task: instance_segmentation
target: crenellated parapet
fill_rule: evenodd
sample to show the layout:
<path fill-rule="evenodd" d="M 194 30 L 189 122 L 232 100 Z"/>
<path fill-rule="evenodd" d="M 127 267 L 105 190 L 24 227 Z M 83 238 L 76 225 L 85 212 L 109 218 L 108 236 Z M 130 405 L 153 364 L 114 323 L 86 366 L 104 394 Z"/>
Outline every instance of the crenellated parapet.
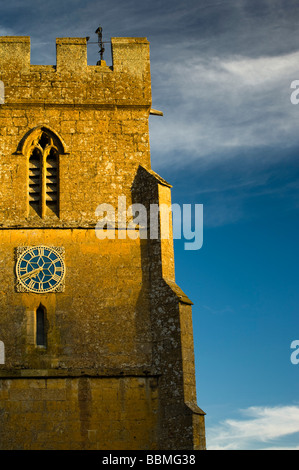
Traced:
<path fill-rule="evenodd" d="M 151 90 L 149 44 L 147 38 L 111 38 L 111 46 L 113 63 L 110 68 L 103 60 L 100 65 L 93 66 L 87 64 L 87 38 L 56 38 L 56 65 L 33 65 L 30 61 L 30 37 L 24 36 L 2 36 L 0 40 L 0 78 L 5 84 L 5 104 L 13 103 L 83 104 L 128 105 L 151 106 Z"/>

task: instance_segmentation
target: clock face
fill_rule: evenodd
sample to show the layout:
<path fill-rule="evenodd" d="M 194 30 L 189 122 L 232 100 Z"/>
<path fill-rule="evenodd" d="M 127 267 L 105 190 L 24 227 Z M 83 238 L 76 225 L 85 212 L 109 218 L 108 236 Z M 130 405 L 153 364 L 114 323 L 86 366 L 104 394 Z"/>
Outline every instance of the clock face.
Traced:
<path fill-rule="evenodd" d="M 18 281 L 25 289 L 27 291 L 38 293 L 44 293 L 54 291 L 60 286 L 64 279 L 65 273 L 65 266 L 63 258 L 59 251 L 52 247 L 40 246 L 37 246 L 26 249 L 20 256 L 16 265 L 16 273 Z"/>

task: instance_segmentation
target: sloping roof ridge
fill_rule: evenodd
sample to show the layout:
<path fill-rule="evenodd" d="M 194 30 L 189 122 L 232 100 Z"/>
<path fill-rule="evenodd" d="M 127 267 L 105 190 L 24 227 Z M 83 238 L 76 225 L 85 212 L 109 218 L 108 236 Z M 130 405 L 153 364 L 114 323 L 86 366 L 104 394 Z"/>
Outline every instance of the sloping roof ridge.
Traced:
<path fill-rule="evenodd" d="M 158 182 L 168 187 L 172 188 L 172 185 L 169 183 L 157 173 L 154 170 L 146 168 L 141 166 L 141 168 L 142 168 L 155 178 Z"/>

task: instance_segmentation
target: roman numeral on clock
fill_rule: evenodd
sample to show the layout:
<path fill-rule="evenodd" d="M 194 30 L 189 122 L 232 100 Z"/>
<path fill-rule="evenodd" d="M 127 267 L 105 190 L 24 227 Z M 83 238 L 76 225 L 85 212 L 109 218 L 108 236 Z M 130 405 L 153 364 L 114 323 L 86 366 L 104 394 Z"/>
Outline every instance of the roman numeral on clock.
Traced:
<path fill-rule="evenodd" d="M 35 285 L 35 281 L 31 280 L 30 281 L 28 285 L 29 288 L 33 289 Z"/>
<path fill-rule="evenodd" d="M 44 256 L 44 247 L 38 247 L 38 255 L 40 256 Z"/>

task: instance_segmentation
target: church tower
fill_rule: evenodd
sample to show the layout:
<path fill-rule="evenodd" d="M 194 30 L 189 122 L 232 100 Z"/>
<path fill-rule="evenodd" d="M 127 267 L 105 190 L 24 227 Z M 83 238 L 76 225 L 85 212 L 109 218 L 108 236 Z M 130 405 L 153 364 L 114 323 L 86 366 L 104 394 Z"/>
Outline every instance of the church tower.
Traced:
<path fill-rule="evenodd" d="M 111 38 L 113 67 L 100 60 L 96 66 L 87 65 L 87 38 L 60 38 L 56 40 L 56 65 L 31 65 L 30 60 L 30 37 L 0 37 L 0 79 L 4 85 L 4 102 L 0 107 L 0 338 L 6 357 L 0 364 L 0 450 L 53 450 L 170 450 L 205 449 L 204 412 L 197 406 L 196 397 L 192 324 L 192 303 L 175 283 L 173 244 L 170 225 L 170 237 L 161 237 L 162 219 L 158 212 L 157 237 L 150 237 L 149 214 L 144 224 L 133 225 L 129 207 L 145 207 L 148 215 L 152 205 L 171 204 L 171 186 L 151 169 L 148 124 L 149 115 L 157 113 L 151 108 L 151 90 L 149 44 L 146 38 Z"/>

